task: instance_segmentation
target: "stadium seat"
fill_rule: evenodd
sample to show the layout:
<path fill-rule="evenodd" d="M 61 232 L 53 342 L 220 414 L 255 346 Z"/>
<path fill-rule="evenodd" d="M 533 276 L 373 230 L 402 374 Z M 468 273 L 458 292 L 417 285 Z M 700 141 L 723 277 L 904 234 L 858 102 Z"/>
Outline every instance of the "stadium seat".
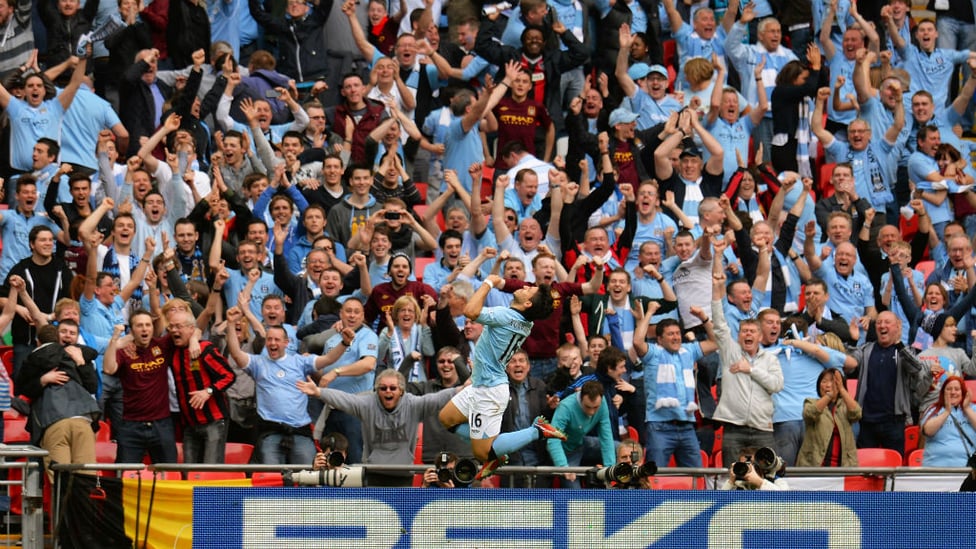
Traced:
<path fill-rule="evenodd" d="M 639 441 L 640 439 L 637 429 L 632 426 L 628 425 L 627 428 L 627 437 L 634 441 Z"/>
<path fill-rule="evenodd" d="M 97 463 L 115 463 L 117 452 L 117 447 L 116 443 L 110 442 L 104 442 L 96 441 L 96 459 Z"/>
<path fill-rule="evenodd" d="M 820 166 L 818 183 L 819 195 L 822 198 L 826 198 L 832 196 L 835 191 L 833 184 L 831 182 L 831 176 L 836 163 L 827 163 Z"/>
<path fill-rule="evenodd" d="M 122 478 L 133 479 L 153 480 L 154 476 L 156 480 L 182 480 L 182 475 L 177 471 L 154 471 L 150 469 L 144 469 L 140 470 L 133 470 L 122 472 Z"/>
<path fill-rule="evenodd" d="M 228 442 L 225 447 L 225 458 L 224 462 L 228 464 L 245 464 L 249 463 L 254 449 L 253 445 L 244 443 Z"/>
<path fill-rule="evenodd" d="M 414 182 L 414 186 L 415 185 L 424 203 L 426 203 L 427 199 L 428 184 L 425 182 Z"/>
<path fill-rule="evenodd" d="M 857 450 L 859 467 L 898 467 L 902 465 L 903 461 L 901 453 L 894 450 L 879 448 L 861 448 Z M 885 476 L 854 476 L 845 478 L 845 491 L 884 491 L 886 480 Z"/>
<path fill-rule="evenodd" d="M 976 399 L 976 380 L 966 380 L 965 383 L 968 391 L 972 396 L 973 399 Z"/>
<path fill-rule="evenodd" d="M 417 425 L 417 440 L 414 451 L 414 464 L 423 464 L 423 424 L 422 422 Z M 423 477 L 422 473 L 414 474 L 413 487 L 422 487 Z"/>
<path fill-rule="evenodd" d="M 917 265 L 915 266 L 915 270 L 919 271 L 923 276 L 923 280 L 927 280 L 930 275 L 935 269 L 935 264 L 933 260 L 925 260 L 923 261 L 919 261 Z"/>
<path fill-rule="evenodd" d="M 427 266 L 435 262 L 437 258 L 427 257 L 416 257 L 414 265 L 414 274 L 416 278 L 419 282 L 423 282 L 423 276 Z"/>
<path fill-rule="evenodd" d="M 195 481 L 222 480 L 237 480 L 246 478 L 246 473 L 239 471 L 191 471 L 188 475 L 188 480 Z"/>
<path fill-rule="evenodd" d="M 283 478 L 281 473 L 273 472 L 254 472 L 251 478 L 253 486 L 258 487 L 279 487 L 283 485 Z"/>
<path fill-rule="evenodd" d="M 96 434 L 96 442 L 111 442 L 111 428 L 109 423 L 103 420 L 99 420 L 99 429 Z"/>
<path fill-rule="evenodd" d="M 11 381 L 12 385 L 13 377 L 13 370 L 14 362 L 13 358 L 14 354 L 12 348 L 3 352 L 0 356 L 0 360 L 2 360 L 4 368 L 7 370 L 8 377 Z"/>
<path fill-rule="evenodd" d="M 419 218 L 423 221 L 429 207 L 425 204 L 418 204 L 413 207 L 414 211 Z"/>
<path fill-rule="evenodd" d="M 16 418 L 4 418 L 4 443 L 30 443 L 30 433 L 26 432 L 27 417 L 23 416 Z"/>
<path fill-rule="evenodd" d="M 846 380 L 846 387 L 849 394 L 856 399 L 857 395 L 858 379 L 852 378 Z"/>
<path fill-rule="evenodd" d="M 695 478 L 690 476 L 654 476 L 650 478 L 652 489 L 657 490 L 691 490 L 695 489 Z"/>
<path fill-rule="evenodd" d="M 913 425 L 905 427 L 905 447 L 903 455 L 907 458 L 905 464 L 908 465 L 908 459 L 911 453 L 919 448 L 920 434 L 920 429 L 918 425 Z"/>
<path fill-rule="evenodd" d="M 712 466 L 718 468 L 724 468 L 723 461 L 723 453 L 721 449 L 714 452 L 712 460 Z"/>
<path fill-rule="evenodd" d="M 910 467 L 921 467 L 923 463 L 924 449 L 916 449 L 911 452 L 908 457 L 906 465 Z"/>
<path fill-rule="evenodd" d="M 713 444 L 712 453 L 714 455 L 719 452 L 721 452 L 724 431 L 724 427 L 720 427 L 714 430 L 714 440 Z"/>

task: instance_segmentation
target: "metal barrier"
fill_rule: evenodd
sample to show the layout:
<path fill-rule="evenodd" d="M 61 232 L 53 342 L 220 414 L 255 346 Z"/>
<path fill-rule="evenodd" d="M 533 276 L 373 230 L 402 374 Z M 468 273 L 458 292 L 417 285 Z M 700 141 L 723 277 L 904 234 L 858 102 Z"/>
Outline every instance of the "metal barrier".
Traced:
<path fill-rule="evenodd" d="M 21 486 L 22 492 L 21 539 L 24 548 L 33 549 L 42 549 L 44 545 L 44 520 L 42 467 L 36 460 L 47 456 L 48 452 L 35 446 L 25 445 L 14 445 L 0 444 L 0 469 L 11 470 L 17 469 L 21 470 L 21 479 L 0 481 L 1 486 Z M 12 459 L 25 461 L 8 461 Z M 8 509 L 8 519 L 10 514 Z"/>

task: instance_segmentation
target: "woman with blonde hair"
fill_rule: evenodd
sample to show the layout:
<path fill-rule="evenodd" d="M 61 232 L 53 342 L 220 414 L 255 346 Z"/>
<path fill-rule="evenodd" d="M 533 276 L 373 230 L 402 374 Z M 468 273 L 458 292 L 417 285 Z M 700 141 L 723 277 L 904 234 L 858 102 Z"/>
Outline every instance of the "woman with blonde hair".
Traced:
<path fill-rule="evenodd" d="M 378 356 L 387 368 L 397 370 L 410 382 L 423 382 L 428 380 L 426 364 L 428 358 L 434 355 L 435 351 L 430 328 L 426 325 L 427 307 L 422 310 L 415 298 L 411 296 L 401 296 L 385 314 L 386 326 L 381 332 L 379 339 Z"/>

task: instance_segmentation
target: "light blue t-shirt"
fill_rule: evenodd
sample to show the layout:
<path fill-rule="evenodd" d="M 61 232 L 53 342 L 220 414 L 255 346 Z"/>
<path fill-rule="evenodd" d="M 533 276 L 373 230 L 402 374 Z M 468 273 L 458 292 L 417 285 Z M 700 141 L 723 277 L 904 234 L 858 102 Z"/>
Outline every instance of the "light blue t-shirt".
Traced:
<path fill-rule="evenodd" d="M 933 436 L 927 437 L 923 457 L 923 467 L 964 467 L 969 457 L 973 452 L 972 445 L 964 440 L 955 424 L 956 422 L 971 442 L 976 443 L 976 431 L 969 422 L 961 408 L 954 408 L 950 414 L 950 418 L 943 425 Z M 933 417 L 937 415 L 934 408 L 930 408 L 922 421 L 922 426 Z M 976 405 L 970 404 L 971 408 L 976 410 Z"/>
<path fill-rule="evenodd" d="M 283 292 L 275 285 L 273 275 L 263 271 L 251 292 L 250 309 L 258 319 L 263 319 L 263 315 L 261 310 L 263 299 L 268 295 L 276 295 L 285 297 Z M 224 287 L 224 296 L 228 303 L 236 303 L 238 299 L 238 295 L 244 288 L 248 282 L 246 275 L 242 274 L 240 270 L 234 269 L 228 269 L 230 276 Z"/>
<path fill-rule="evenodd" d="M 50 228 L 56 236 L 61 232 L 61 228 L 45 215 L 36 213 L 27 219 L 16 210 L 4 210 L 0 222 L 0 231 L 3 247 L 0 257 L 0 280 L 5 280 L 12 267 L 22 260 L 30 256 L 29 235 L 31 230 L 37 226 L 44 226 Z M 42 201 L 42 196 L 37 199 Z"/>
<path fill-rule="evenodd" d="M 491 387 L 508 383 L 506 369 L 508 362 L 514 353 L 519 350 L 533 328 L 533 323 L 525 319 L 520 312 L 512 308 L 498 307 L 482 308 L 476 320 L 485 327 L 475 346 L 473 356 L 474 364 L 471 378 L 473 386 Z"/>
<path fill-rule="evenodd" d="M 479 130 L 479 123 L 475 123 L 469 131 L 465 132 L 462 125 L 462 117 L 454 117 L 448 127 L 445 137 L 445 143 L 446 147 L 443 164 L 445 170 L 451 169 L 456 171 L 459 180 L 466 191 L 471 192 L 472 186 L 471 178 L 468 172 L 468 168 L 472 163 L 485 161 Z M 446 192 L 446 183 L 442 182 L 441 187 L 441 193 Z"/>
<path fill-rule="evenodd" d="M 784 378 L 784 385 L 781 391 L 773 394 L 774 409 L 773 422 L 798 421 L 803 419 L 803 403 L 806 398 L 818 398 L 817 380 L 822 371 L 831 366 L 826 366 L 814 358 L 793 347 L 785 346 L 779 346 L 766 349 L 774 353 L 780 361 Z"/>
<path fill-rule="evenodd" d="M 62 122 L 65 112 L 59 100 L 55 98 L 44 101 L 36 108 L 30 106 L 27 102 L 12 96 L 7 107 L 7 112 L 10 122 L 10 164 L 12 168 L 24 172 L 30 172 L 33 167 L 32 155 L 34 146 L 40 138 L 45 137 L 61 142 Z"/>
<path fill-rule="evenodd" d="M 307 376 L 315 372 L 314 364 L 317 357 L 313 355 L 304 356 L 288 353 L 282 359 L 274 360 L 264 355 L 249 355 L 249 363 L 246 369 L 255 380 L 256 402 L 259 416 L 265 420 L 299 428 L 309 425 L 312 422 L 307 410 L 307 396 L 297 388 L 297 381 L 305 381 Z"/>
<path fill-rule="evenodd" d="M 352 342 L 338 359 L 323 372 L 327 372 L 343 366 L 351 364 L 365 357 L 377 358 L 378 346 L 378 337 L 369 327 L 363 326 L 357 332 Z M 340 376 L 330 383 L 330 388 L 355 394 L 361 392 L 372 390 L 375 372 L 371 371 L 358 376 Z M 327 341 L 323 353 L 326 354 L 341 344 L 342 335 L 337 333 Z"/>

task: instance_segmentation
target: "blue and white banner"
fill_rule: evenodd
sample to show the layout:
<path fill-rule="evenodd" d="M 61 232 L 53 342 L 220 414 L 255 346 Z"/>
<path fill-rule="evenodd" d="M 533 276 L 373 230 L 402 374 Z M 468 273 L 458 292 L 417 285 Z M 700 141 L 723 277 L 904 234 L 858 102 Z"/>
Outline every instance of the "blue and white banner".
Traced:
<path fill-rule="evenodd" d="M 549 490 L 294 488 L 196 488 L 193 493 L 193 546 L 199 548 L 344 548 L 348 547 L 389 548 L 573 548 L 706 547 L 766 549 L 780 547 L 914 549 L 974 546 L 976 495 L 956 493 L 793 492 L 598 490 Z"/>

